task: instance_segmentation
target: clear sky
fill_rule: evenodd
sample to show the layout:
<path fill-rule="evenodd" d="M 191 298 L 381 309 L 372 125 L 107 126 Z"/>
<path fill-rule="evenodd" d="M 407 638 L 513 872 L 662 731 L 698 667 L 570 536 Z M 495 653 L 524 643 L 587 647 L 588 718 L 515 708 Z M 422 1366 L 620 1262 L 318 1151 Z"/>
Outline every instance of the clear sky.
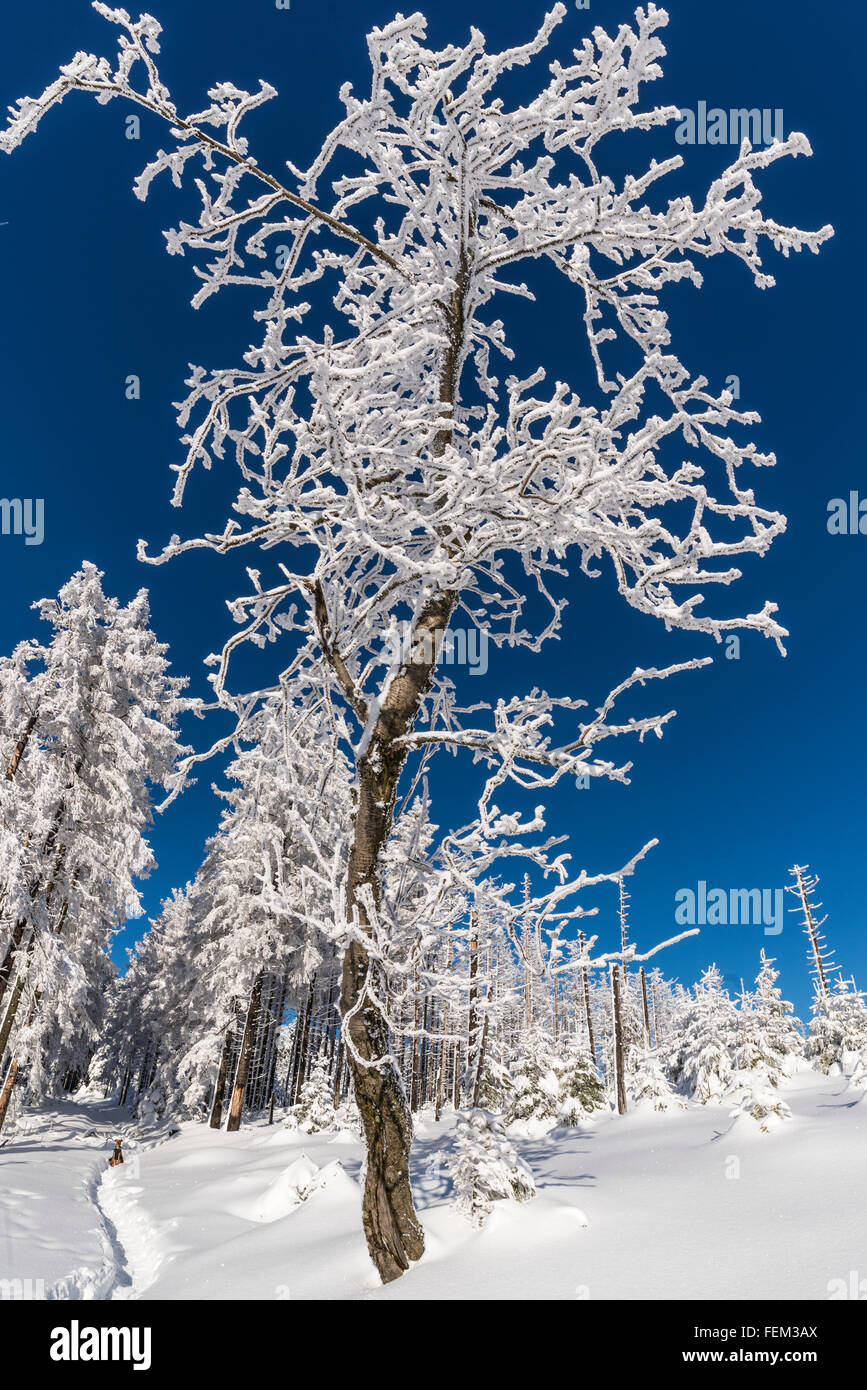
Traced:
<path fill-rule="evenodd" d="M 487 677 L 465 678 L 468 693 L 515 693 L 534 684 L 595 703 L 635 665 L 662 665 L 694 655 L 714 655 L 714 666 L 648 692 L 643 709 L 678 709 L 662 740 L 621 750 L 635 761 L 632 785 L 561 789 L 549 802 L 554 829 L 570 833 L 575 867 L 614 868 L 651 836 L 661 842 L 631 882 L 633 931 L 642 947 L 675 932 L 675 893 L 684 888 L 781 888 L 793 861 L 810 863 L 821 875 L 828 934 L 847 973 L 867 983 L 863 865 L 865 842 L 864 625 L 861 619 L 867 536 L 828 534 L 828 502 L 866 489 L 862 428 L 864 277 L 855 265 L 864 227 L 862 70 L 866 24 L 861 6 L 817 6 L 804 0 L 730 0 L 723 6 L 671 0 L 664 79 L 645 89 L 645 100 L 682 107 L 782 109 L 785 133 L 802 129 L 813 143 L 814 159 L 782 160 L 759 178 L 768 211 L 782 222 L 837 229 L 820 254 L 768 261 L 777 288 L 758 292 L 740 262 L 707 261 L 705 288 L 668 291 L 676 352 L 716 388 L 737 375 L 741 405 L 761 412 L 757 443 L 778 453 L 778 468 L 755 475 L 758 501 L 787 513 L 790 526 L 765 560 L 749 565 L 731 611 L 751 611 L 771 596 L 791 634 L 785 660 L 766 639 L 744 636 L 738 661 L 700 635 L 672 634 L 622 606 L 609 573 L 573 582 L 562 640 L 538 656 L 493 657 Z M 235 486 L 234 466 L 198 477 L 181 514 L 170 508 L 171 465 L 181 455 L 171 402 L 182 398 L 186 364 L 234 365 L 254 334 L 243 292 L 223 293 L 195 314 L 190 262 L 164 255 L 162 230 L 190 213 L 192 203 L 163 182 L 143 206 L 131 194 L 132 181 L 164 135 L 144 122 L 140 141 L 126 139 L 125 110 L 74 94 L 0 170 L 0 280 L 6 340 L 0 390 L 2 496 L 45 499 L 45 540 L 39 547 L 0 535 L 0 650 L 35 632 L 31 601 L 54 592 L 85 558 L 104 569 L 106 590 L 126 600 L 142 584 L 151 590 L 155 627 L 194 693 L 207 694 L 202 662 L 232 630 L 224 601 L 244 589 L 240 562 L 198 552 L 153 570 L 135 561 L 138 536 L 158 549 L 171 533 L 221 527 Z M 248 127 L 260 164 L 306 163 L 341 112 L 337 94 L 343 80 L 367 87 L 366 31 L 394 17 L 393 0 L 292 0 L 289 10 L 261 0 L 152 0 L 164 30 L 162 67 L 179 101 L 195 110 L 215 79 L 253 88 L 261 76 L 281 92 Z M 77 48 L 113 54 L 116 31 L 80 0 L 46 0 L 6 10 L 0 68 L 2 101 L 39 92 Z M 809 994 L 801 931 L 788 913 L 782 933 L 767 937 L 760 926 L 710 926 L 657 962 L 685 982 L 715 959 L 734 988 L 754 975 L 762 945 L 781 962 L 786 993 L 804 1010 Z M 527 356 L 597 400 L 577 301 L 540 275 L 536 306 L 517 305 L 511 333 Z M 160 867 L 144 887 L 147 911 L 194 873 L 219 810 L 208 784 L 220 773 L 216 765 L 158 821 L 152 836 Z M 441 0 L 428 8 L 433 42 L 462 41 L 472 22 L 498 47 L 524 40 L 537 28 L 543 5 Z M 662 195 L 701 191 L 734 155 L 731 145 L 680 148 L 671 125 L 640 153 L 685 153 L 688 166 Z M 593 0 L 588 10 L 572 6 L 554 47 L 563 58 L 595 23 L 610 30 L 633 14 L 626 0 Z M 452 760 L 438 771 L 436 819 L 467 819 L 466 782 Z M 613 943 L 615 894 L 601 893 L 599 926 Z M 141 399 L 127 400 L 124 383 L 134 373 L 141 380 Z M 120 935 L 116 955 L 142 931 L 144 919 Z M 203 747 L 208 731 L 194 721 L 188 735 Z"/>

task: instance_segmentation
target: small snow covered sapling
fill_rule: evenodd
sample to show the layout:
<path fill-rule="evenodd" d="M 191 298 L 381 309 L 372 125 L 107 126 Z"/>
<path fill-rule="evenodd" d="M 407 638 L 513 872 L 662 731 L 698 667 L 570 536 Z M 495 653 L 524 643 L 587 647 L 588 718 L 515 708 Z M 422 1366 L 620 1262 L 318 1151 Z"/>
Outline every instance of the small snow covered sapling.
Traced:
<path fill-rule="evenodd" d="M 670 1064 L 674 1080 L 684 1094 L 703 1104 L 720 1100 L 732 1091 L 735 1081 L 734 1057 L 738 1024 L 737 1009 L 724 987 L 722 973 L 713 964 L 704 973 L 694 989 L 694 999 L 690 1001 L 683 1017 L 676 1042 L 676 1048 Z"/>
<path fill-rule="evenodd" d="M 517 1058 L 510 1069 L 513 1089 L 505 1116 L 505 1123 L 509 1125 L 528 1122 L 556 1124 L 560 1111 L 561 1090 L 560 1083 L 560 1064 L 550 1037 L 541 1027 L 533 1027 L 524 1038 Z"/>
<path fill-rule="evenodd" d="M 561 1061 L 559 1079 L 560 1102 L 558 1116 L 559 1123 L 566 1126 L 575 1126 L 585 1121 L 587 1117 L 605 1106 L 605 1091 L 585 1040 L 574 1035 L 569 1037 L 561 1050 Z"/>
<path fill-rule="evenodd" d="M 670 1082 L 659 1054 L 654 1050 L 642 1056 L 630 1081 L 630 1094 L 634 1105 L 647 1105 L 660 1112 L 664 1112 L 673 1109 L 686 1109 L 687 1101 L 675 1091 Z"/>
<path fill-rule="evenodd" d="M 483 1225 L 497 1200 L 527 1201 L 536 1194 L 535 1181 L 529 1168 L 519 1157 L 506 1135 L 501 1121 L 489 1111 L 475 1109 L 458 1117 L 454 1153 L 449 1163 L 449 1169 L 454 1181 L 456 1209 L 478 1227 Z"/>
<path fill-rule="evenodd" d="M 335 1112 L 333 1104 L 333 1084 L 330 1078 L 326 1060 L 320 1057 L 315 1063 L 308 1079 L 303 1083 L 298 1103 L 295 1110 L 298 1128 L 308 1133 L 314 1133 L 335 1128 Z"/>

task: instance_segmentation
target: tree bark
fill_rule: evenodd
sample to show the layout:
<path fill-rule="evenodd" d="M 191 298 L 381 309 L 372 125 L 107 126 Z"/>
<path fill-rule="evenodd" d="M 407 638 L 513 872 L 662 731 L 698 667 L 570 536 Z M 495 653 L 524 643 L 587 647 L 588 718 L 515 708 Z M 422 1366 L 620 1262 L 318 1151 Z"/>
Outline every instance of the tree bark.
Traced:
<path fill-rule="evenodd" d="M 16 745 L 5 773 L 5 780 L 11 781 L 15 776 L 38 718 L 37 713 L 33 713 L 29 718 L 23 732 Z"/>
<path fill-rule="evenodd" d="M 5 1121 L 19 1067 L 17 1059 L 12 1058 L 0 1094 L 0 1131 Z"/>
<path fill-rule="evenodd" d="M 25 923 L 24 919 L 19 919 L 14 928 L 0 969 L 0 1000 L 1 1002 L 12 975 L 15 959 L 24 933 Z"/>
<path fill-rule="evenodd" d="M 234 1042 L 234 1017 L 227 1026 L 209 1122 L 209 1127 L 217 1130 L 221 1129 L 223 1106 L 229 1063 Z"/>
<path fill-rule="evenodd" d="M 412 1201 L 409 1167 L 412 1125 L 401 1077 L 389 1053 L 388 1023 L 367 987 L 375 984 L 376 965 L 362 940 L 354 940 L 346 951 L 343 966 L 341 1004 L 348 1058 L 368 1150 L 362 1216 L 370 1254 L 384 1283 L 400 1276 L 424 1251 L 423 1235 Z M 410 732 L 427 689 L 456 599 L 455 593 L 437 592 L 426 602 L 418 619 L 410 659 L 392 682 L 375 725 L 367 752 L 359 759 L 354 836 L 348 871 L 347 905 L 363 934 L 369 934 L 368 894 L 375 907 L 379 901 L 379 857 L 390 835 L 399 779 L 406 760 L 406 748 L 395 741 Z"/>
<path fill-rule="evenodd" d="M 227 1132 L 234 1132 L 240 1129 L 241 1115 L 252 1055 L 253 1042 L 261 997 L 263 978 L 261 973 L 254 983 L 247 1012 L 235 1079 L 231 1104 L 227 1124 Z"/>
<path fill-rule="evenodd" d="M 588 1035 L 588 1044 L 591 1057 L 596 1066 L 596 1049 L 592 1023 L 592 1019 L 588 973 L 586 965 L 581 967 L 581 973 L 586 1023 Z M 584 932 L 579 932 L 579 945 L 582 955 L 585 947 Z"/>
<path fill-rule="evenodd" d="M 646 1044 L 649 1049 L 651 1045 L 651 1032 L 646 975 L 643 965 L 640 968 L 640 978 L 642 994 Z"/>
<path fill-rule="evenodd" d="M 620 968 L 615 964 L 611 968 L 614 1039 L 614 1054 L 616 1095 L 618 1114 L 625 1114 L 627 1109 L 621 1003 L 620 980 Z"/>

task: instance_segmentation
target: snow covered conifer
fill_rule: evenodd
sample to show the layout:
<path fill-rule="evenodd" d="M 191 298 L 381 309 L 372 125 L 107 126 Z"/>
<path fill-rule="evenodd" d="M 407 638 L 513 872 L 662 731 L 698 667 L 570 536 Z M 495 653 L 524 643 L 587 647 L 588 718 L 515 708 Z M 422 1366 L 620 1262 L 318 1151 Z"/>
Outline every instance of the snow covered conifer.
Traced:
<path fill-rule="evenodd" d="M 630 1079 L 630 1096 L 635 1105 L 647 1104 L 657 1111 L 664 1112 L 672 1109 L 685 1108 L 686 1102 L 674 1089 L 669 1079 L 662 1059 L 658 1051 L 654 1049 L 646 1052 L 638 1061 Z"/>
<path fill-rule="evenodd" d="M 490 1112 L 477 1108 L 458 1116 L 455 1129 L 455 1148 L 449 1164 L 454 1183 L 456 1209 L 478 1228 L 483 1225 L 497 1200 L 527 1201 L 535 1195 L 536 1187 L 531 1171 L 521 1159 L 506 1135 L 502 1121 Z"/>
<path fill-rule="evenodd" d="M 715 965 L 710 965 L 694 988 L 694 994 L 683 1020 L 671 1062 L 673 1079 L 683 1092 L 701 1103 L 719 1100 L 731 1089 L 735 1071 L 733 1057 L 737 1042 L 737 1010 L 724 987 L 722 974 Z"/>
<path fill-rule="evenodd" d="M 545 1122 L 556 1123 L 560 1112 L 561 1094 L 561 1065 L 551 1038 L 544 1029 L 535 1026 L 521 1039 L 517 1056 L 510 1068 L 513 1090 L 505 1117 L 506 1124 L 510 1125 L 517 1122 Z"/>
<path fill-rule="evenodd" d="M 568 1036 L 559 1048 L 559 1101 L 558 1120 L 561 1125 L 572 1126 L 582 1123 L 589 1115 L 605 1106 L 605 1091 L 584 1038 L 573 1034 Z"/>
<path fill-rule="evenodd" d="M 316 1060 L 308 1077 L 302 1085 L 299 1100 L 294 1113 L 298 1128 L 308 1133 L 314 1133 L 335 1128 L 335 1111 L 333 1103 L 333 1086 L 326 1059 L 321 1057 Z"/>
<path fill-rule="evenodd" d="M 25 862 L 16 852 L 0 869 L 0 882 L 26 868 L 26 894 L 19 892 L 13 933 L 15 982 L 6 995 L 0 1026 L 0 1055 L 10 1046 L 16 1071 L 26 1062 L 27 1091 L 33 1099 L 57 1093 L 66 1077 L 84 1075 L 102 1033 L 107 987 L 114 971 L 108 952 L 114 931 L 141 911 L 137 881 L 151 871 L 152 853 L 145 837 L 155 788 L 168 786 L 181 751 L 175 727 L 184 682 L 169 676 L 166 649 L 151 631 L 147 594 L 142 590 L 126 607 L 105 595 L 98 568 L 86 562 L 53 599 L 34 604 L 53 630 L 49 642 L 31 646 L 34 721 L 14 777 L 0 783 L 5 822 L 13 821 L 27 846 Z"/>
<path fill-rule="evenodd" d="M 480 1106 L 485 1109 L 500 1112 L 507 1110 L 514 1095 L 515 1087 L 509 1067 L 500 1057 L 496 1048 L 489 1045 L 486 1049 L 482 1070 L 479 1092 Z"/>
<path fill-rule="evenodd" d="M 825 995 L 817 988 L 812 1008 L 812 1017 L 805 1050 L 807 1058 L 818 1071 L 834 1075 L 847 1074 L 861 1081 L 867 1062 L 867 1011 L 863 992 L 856 988 L 853 981 L 841 978 L 837 978 L 829 994 Z"/>
<path fill-rule="evenodd" d="M 784 1000 L 776 982 L 780 974 L 774 967 L 774 962 L 762 949 L 760 970 L 756 979 L 754 991 L 745 994 L 740 1002 L 735 1063 L 739 1071 L 762 1069 L 774 1086 L 790 1072 L 797 1060 L 804 1056 L 804 1038 L 800 1031 L 800 1020 L 794 1016 L 792 1004 Z"/>

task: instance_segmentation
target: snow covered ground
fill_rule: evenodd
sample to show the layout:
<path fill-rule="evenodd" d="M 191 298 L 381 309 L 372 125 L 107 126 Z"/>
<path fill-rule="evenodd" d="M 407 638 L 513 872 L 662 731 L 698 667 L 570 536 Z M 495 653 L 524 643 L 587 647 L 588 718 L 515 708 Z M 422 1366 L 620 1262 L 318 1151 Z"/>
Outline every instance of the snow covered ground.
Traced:
<path fill-rule="evenodd" d="M 26 1120 L 0 1149 L 0 1279 L 38 1280 L 48 1298 L 239 1299 L 691 1299 L 828 1298 L 831 1281 L 867 1274 L 867 1091 L 805 1071 L 789 1081 L 785 1092 L 794 1119 L 768 1135 L 722 1106 L 691 1107 L 686 1113 L 606 1115 L 585 1128 L 514 1141 L 535 1175 L 539 1195 L 527 1204 L 499 1202 L 484 1229 L 476 1231 L 454 1211 L 443 1159 L 451 1143 L 452 1117 L 417 1124 L 414 1185 L 427 1237 L 427 1254 L 407 1277 L 382 1288 L 367 1257 L 360 1226 L 361 1145 L 350 1133 L 303 1135 L 276 1124 L 251 1126 L 232 1136 L 189 1124 L 171 1138 L 137 1140 L 127 1114 L 98 1101 L 64 1104 Z M 113 1137 L 126 1135 L 124 1167 L 106 1169 Z"/>

